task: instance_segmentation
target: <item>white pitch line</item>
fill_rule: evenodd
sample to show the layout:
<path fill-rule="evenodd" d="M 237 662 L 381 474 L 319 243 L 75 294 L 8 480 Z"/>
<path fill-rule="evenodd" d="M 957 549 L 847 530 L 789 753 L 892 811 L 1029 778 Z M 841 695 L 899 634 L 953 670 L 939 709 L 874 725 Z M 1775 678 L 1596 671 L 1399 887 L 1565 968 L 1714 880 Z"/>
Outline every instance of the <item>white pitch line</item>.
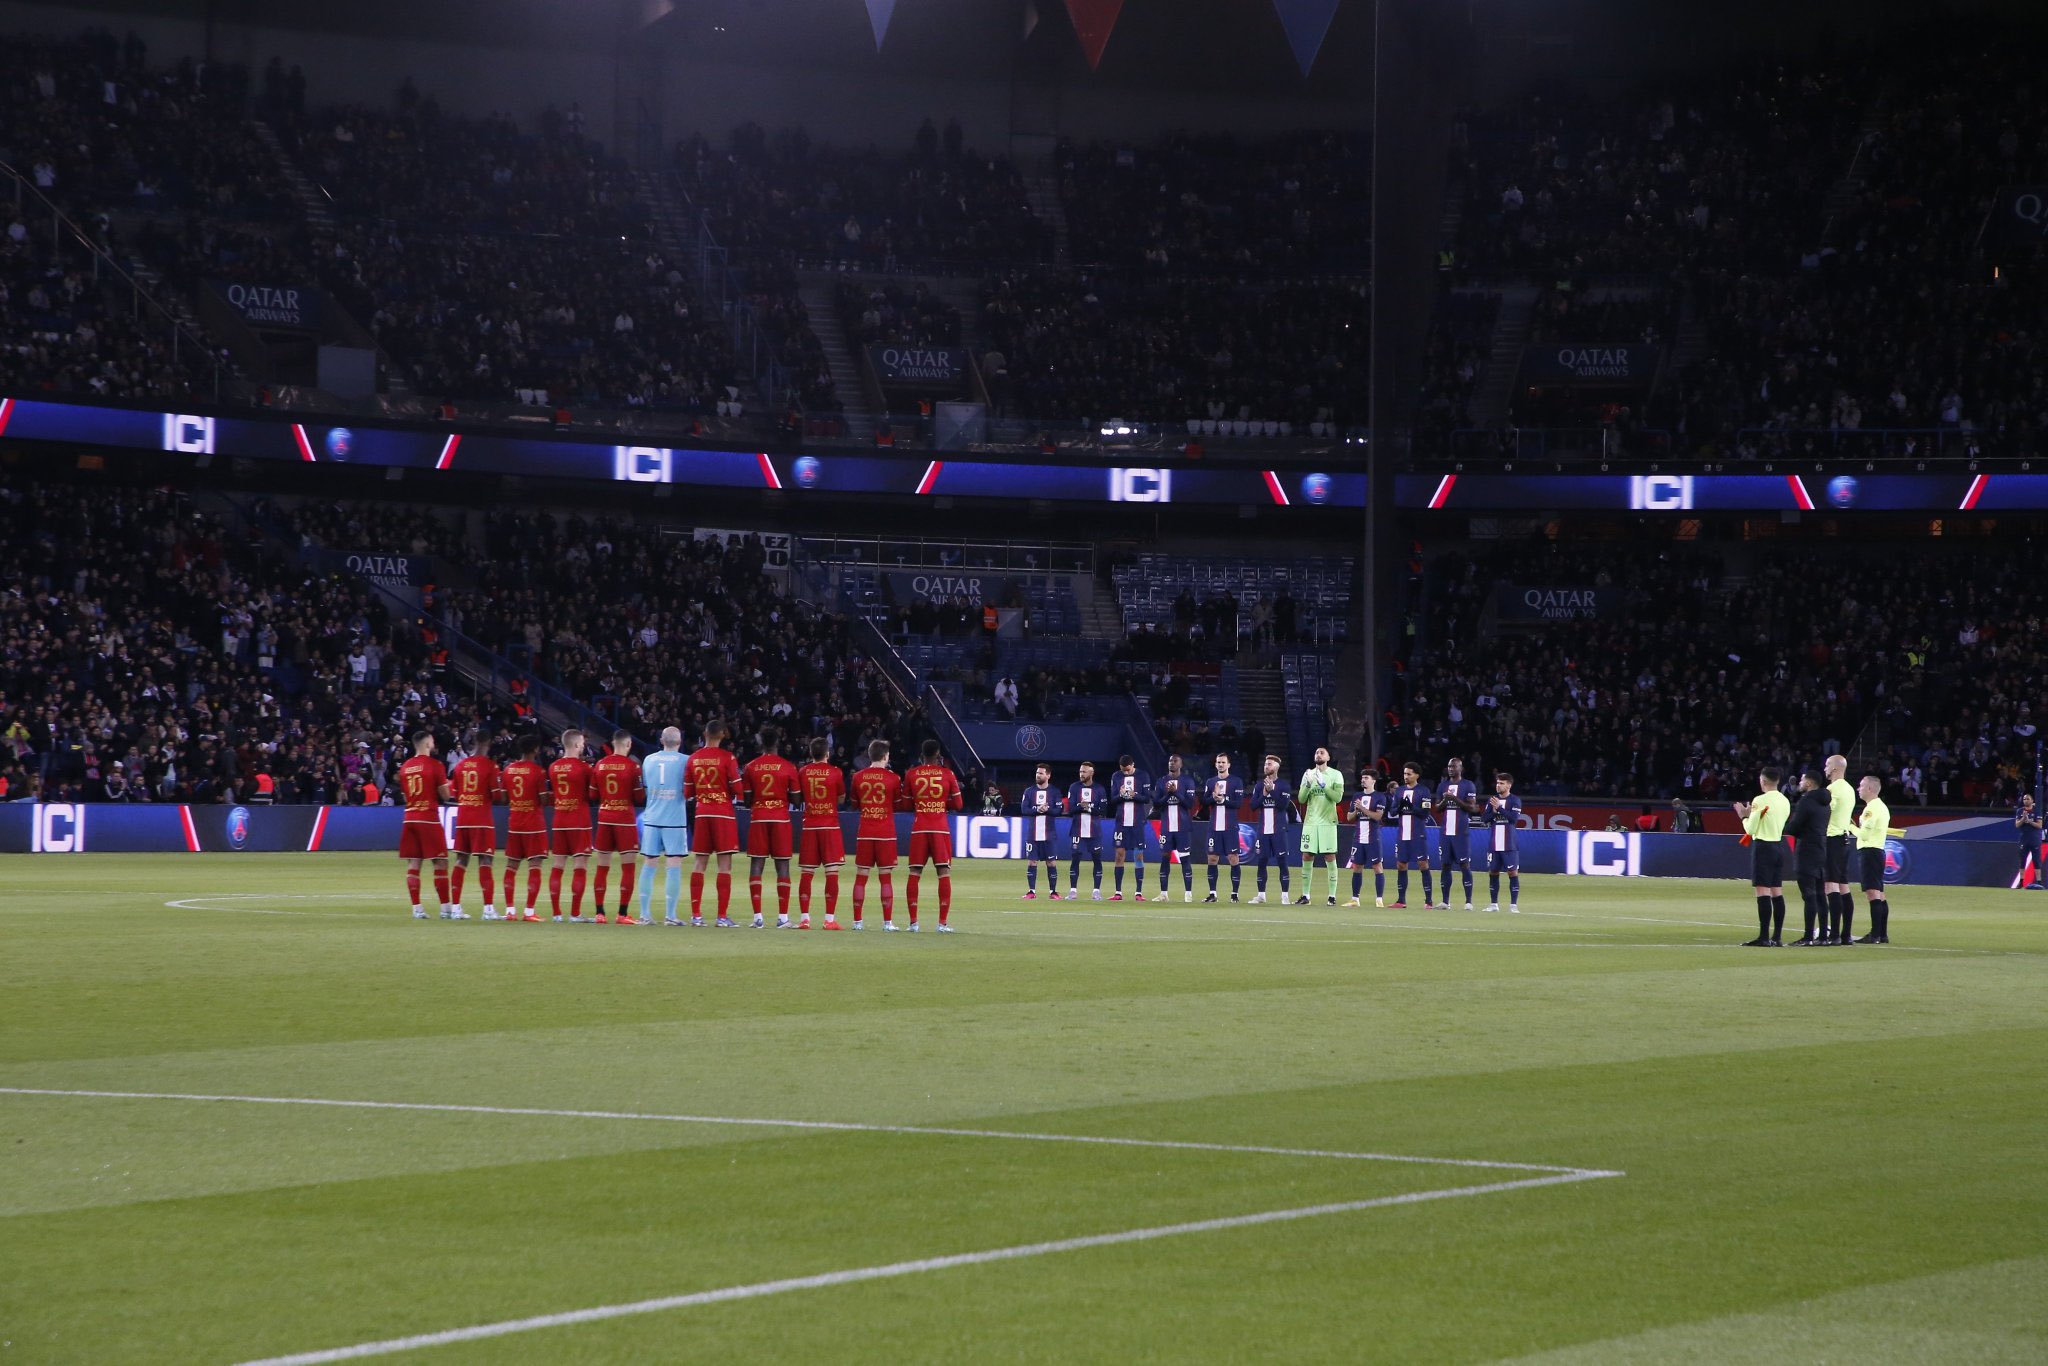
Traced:
<path fill-rule="evenodd" d="M 856 1268 L 531 1317 L 248 1361 L 241 1366 L 309 1366 L 679 1309 L 1097 1248 L 1449 1199 L 1484 1195 L 1619 1176 L 1620 1172 L 1574 1171 L 1567 1173 L 1486 1184 L 1252 1213 L 1033 1243 Z"/>
<path fill-rule="evenodd" d="M 651 1122 L 698 1125 L 895 1134 L 1077 1144 L 1449 1166 L 1591 1176 L 1615 1176 L 1623 1173 L 1560 1165 L 1188 1141 L 930 1126 L 894 1125 L 857 1122 L 470 1105 L 462 1104 L 220 1094 L 142 1092 L 0 1086 L 0 1095 L 253 1104 Z"/>

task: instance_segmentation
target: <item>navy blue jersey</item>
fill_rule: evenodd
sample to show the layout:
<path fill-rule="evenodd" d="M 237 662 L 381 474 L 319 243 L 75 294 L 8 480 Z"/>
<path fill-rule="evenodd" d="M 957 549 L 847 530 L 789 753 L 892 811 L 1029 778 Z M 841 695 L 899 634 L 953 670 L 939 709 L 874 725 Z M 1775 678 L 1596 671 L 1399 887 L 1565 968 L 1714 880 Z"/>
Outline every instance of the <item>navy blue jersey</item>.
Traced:
<path fill-rule="evenodd" d="M 1109 814 L 1109 795 L 1107 789 L 1096 783 L 1083 783 L 1076 781 L 1068 790 L 1066 797 L 1066 811 L 1073 819 L 1072 835 L 1075 840 L 1098 839 L 1100 828 Z"/>
<path fill-rule="evenodd" d="M 1211 832 L 1219 832 L 1233 829 L 1237 810 L 1244 800 L 1244 786 L 1237 777 L 1213 776 L 1200 785 L 1200 799 L 1205 812 L 1204 823 Z"/>
<path fill-rule="evenodd" d="M 1510 794 L 1504 797 L 1494 796 L 1489 798 L 1481 815 L 1486 823 L 1483 829 L 1489 853 L 1517 853 L 1517 838 L 1518 822 L 1523 810 L 1520 796 Z"/>
<path fill-rule="evenodd" d="M 1277 835 L 1285 832 L 1294 819 L 1293 792 L 1284 778 L 1262 778 L 1254 783 L 1249 793 L 1253 826 L 1255 835 Z"/>
<path fill-rule="evenodd" d="M 1046 848 L 1054 833 L 1054 822 L 1062 807 L 1061 794 L 1049 784 L 1043 787 L 1033 785 L 1025 788 L 1019 799 L 1019 814 L 1024 817 L 1024 838 L 1029 842 Z"/>
<path fill-rule="evenodd" d="M 1395 827 L 1397 839 L 1404 844 L 1426 838 L 1426 828 L 1433 803 L 1432 790 L 1425 785 L 1403 785 L 1394 788 L 1388 803 L 1388 819 Z"/>
<path fill-rule="evenodd" d="M 1442 824 L 1442 831 L 1447 837 L 1458 838 L 1465 836 L 1474 821 L 1468 805 L 1476 800 L 1476 787 L 1469 779 L 1452 780 L 1447 778 L 1438 790 L 1437 807 Z"/>
<path fill-rule="evenodd" d="M 1128 773 L 1119 770 L 1111 774 L 1107 785 L 1114 823 L 1120 828 L 1127 829 L 1146 823 L 1150 815 L 1153 789 L 1149 775 L 1138 769 Z"/>
<path fill-rule="evenodd" d="M 1199 800 L 1197 781 L 1185 774 L 1165 776 L 1159 779 L 1152 796 L 1160 814 L 1162 834 L 1170 836 L 1190 828 L 1194 820 L 1194 812 Z"/>
<path fill-rule="evenodd" d="M 2030 848 L 2040 843 L 2043 837 L 2042 818 L 2039 810 L 2029 811 L 2022 806 L 2016 808 L 2015 825 L 2019 842 L 2022 846 Z"/>
<path fill-rule="evenodd" d="M 1370 793 L 1361 793 L 1353 797 L 1348 804 L 1348 820 L 1356 825 L 1356 838 L 1359 844 L 1370 845 L 1377 839 L 1379 828 L 1386 818 L 1389 794 L 1375 790 Z"/>

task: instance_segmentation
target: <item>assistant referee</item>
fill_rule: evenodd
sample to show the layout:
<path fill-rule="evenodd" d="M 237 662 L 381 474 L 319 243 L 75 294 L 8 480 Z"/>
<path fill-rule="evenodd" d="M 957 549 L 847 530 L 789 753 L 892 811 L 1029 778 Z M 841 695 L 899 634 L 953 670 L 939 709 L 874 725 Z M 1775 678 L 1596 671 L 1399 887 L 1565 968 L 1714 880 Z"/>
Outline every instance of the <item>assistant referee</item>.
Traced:
<path fill-rule="evenodd" d="M 1775 768 L 1765 768 L 1758 777 L 1762 792 L 1754 803 L 1736 802 L 1733 808 L 1752 843 L 1752 880 L 1759 922 L 1759 936 L 1744 946 L 1780 947 L 1785 908 L 1782 892 L 1783 830 L 1791 805 L 1779 789 L 1782 774 Z"/>
<path fill-rule="evenodd" d="M 1825 883 L 1826 911 L 1823 933 L 1828 942 L 1843 945 L 1850 943 L 1849 930 L 1853 914 L 1850 857 L 1855 838 L 1854 811 L 1856 792 L 1846 781 L 1846 757 L 1836 754 L 1828 758 L 1824 765 L 1829 812 L 1826 833 Z"/>
<path fill-rule="evenodd" d="M 1870 932 L 1854 942 L 1864 944 L 1888 944 L 1889 903 L 1885 885 L 1885 850 L 1890 818 L 1887 804 L 1881 800 L 1881 781 L 1876 775 L 1867 775 L 1860 780 L 1859 789 L 1865 804 L 1856 828 L 1860 881 L 1866 895 L 1871 922 Z M 1850 927 L 1844 924 L 1845 936 Z"/>

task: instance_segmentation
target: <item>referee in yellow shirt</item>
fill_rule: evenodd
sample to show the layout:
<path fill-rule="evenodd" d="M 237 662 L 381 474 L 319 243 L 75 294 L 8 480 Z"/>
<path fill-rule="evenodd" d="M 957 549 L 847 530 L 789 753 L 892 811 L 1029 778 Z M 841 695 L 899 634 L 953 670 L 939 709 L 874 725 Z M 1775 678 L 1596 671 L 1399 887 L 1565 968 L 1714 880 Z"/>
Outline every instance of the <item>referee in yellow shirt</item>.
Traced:
<path fill-rule="evenodd" d="M 1865 803 L 1855 831 L 1861 883 L 1867 899 L 1871 923 L 1870 932 L 1854 942 L 1864 944 L 1888 944 L 1888 924 L 1889 908 L 1885 885 L 1885 849 L 1890 820 L 1888 805 L 1881 800 L 1881 780 L 1874 775 L 1866 775 L 1860 780 L 1859 791 Z M 1842 933 L 1847 936 L 1850 926 L 1845 922 Z"/>
<path fill-rule="evenodd" d="M 1846 946 L 1851 943 L 1849 929 L 1853 916 L 1853 899 L 1850 878 L 1850 853 L 1854 840 L 1853 812 L 1857 793 L 1845 780 L 1846 758 L 1838 753 L 1827 759 L 1824 766 L 1829 813 L 1826 835 L 1824 886 L 1826 918 L 1821 931 L 1821 943 Z"/>
<path fill-rule="evenodd" d="M 1791 804 L 1779 790 L 1781 775 L 1777 768 L 1765 768 L 1758 777 L 1762 792 L 1754 803 L 1736 802 L 1733 807 L 1752 843 L 1752 880 L 1759 921 L 1759 936 L 1744 946 L 1782 947 L 1782 930 L 1786 909 L 1782 892 L 1783 832 Z"/>

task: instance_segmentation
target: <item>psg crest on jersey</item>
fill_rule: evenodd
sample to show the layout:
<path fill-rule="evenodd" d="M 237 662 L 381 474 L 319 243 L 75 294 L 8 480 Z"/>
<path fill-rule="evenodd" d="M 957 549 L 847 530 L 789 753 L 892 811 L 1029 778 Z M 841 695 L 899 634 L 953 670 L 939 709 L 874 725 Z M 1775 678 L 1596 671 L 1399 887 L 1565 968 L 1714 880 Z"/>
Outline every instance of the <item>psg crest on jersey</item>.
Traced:
<path fill-rule="evenodd" d="M 245 807 L 236 805 L 227 812 L 225 823 L 225 836 L 230 847 L 238 850 L 245 847 L 251 830 L 251 815 Z"/>
<path fill-rule="evenodd" d="M 1035 757 L 1045 752 L 1047 744 L 1047 737 L 1043 728 L 1035 724 L 1026 724 L 1018 727 L 1015 733 L 1014 742 L 1019 754 L 1025 757 Z"/>

